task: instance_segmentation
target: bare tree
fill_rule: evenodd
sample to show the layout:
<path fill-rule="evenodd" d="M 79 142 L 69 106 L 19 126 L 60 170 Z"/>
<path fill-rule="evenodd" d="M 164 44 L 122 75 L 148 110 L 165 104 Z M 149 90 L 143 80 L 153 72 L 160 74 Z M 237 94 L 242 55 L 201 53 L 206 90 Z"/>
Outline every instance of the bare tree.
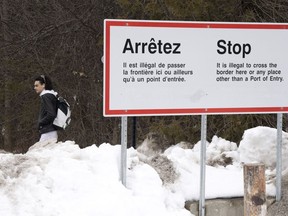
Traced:
<path fill-rule="evenodd" d="M 157 19 L 211 21 L 252 21 L 283 22 L 287 21 L 288 11 L 286 1 L 282 0 L 271 1 L 265 0 L 244 0 L 218 1 L 214 0 L 206 1 L 201 0 L 165 1 L 121 0 L 91 0 L 87 1 L 79 0 L 1 0 L 0 48 L 0 103 L 1 108 L 0 117 L 0 147 L 11 151 L 24 152 L 38 140 L 37 120 L 39 105 L 39 99 L 33 90 L 33 79 L 40 74 L 45 74 L 51 77 L 56 91 L 66 97 L 72 108 L 72 122 L 68 129 L 60 133 L 60 140 L 74 140 L 82 147 L 96 143 L 110 142 L 115 144 L 120 142 L 119 118 L 104 118 L 102 113 L 103 105 L 103 66 L 100 59 L 103 55 L 103 20 L 107 18 L 142 19 Z M 199 141 L 200 125 L 200 120 L 198 116 L 178 116 L 176 117 L 138 117 L 137 124 L 138 143 L 145 138 L 146 134 L 152 131 L 159 131 L 165 134 L 171 142 L 178 142 L 182 140 L 193 142 Z M 271 115 L 237 115 L 233 116 L 214 116 L 208 118 L 209 123 L 208 134 L 212 135 L 216 134 L 233 141 L 238 141 L 241 137 L 243 131 L 236 131 L 232 128 L 245 129 L 259 124 L 273 126 L 275 118 Z"/>
<path fill-rule="evenodd" d="M 3 73 L 4 77 L 4 123 L 2 129 L 2 133 L 4 137 L 4 140 L 3 149 L 11 151 L 13 142 L 12 139 L 12 130 L 11 109 L 11 94 L 10 90 L 11 78 L 10 71 L 4 66 L 5 67 L 1 67 L 1 72 Z M 9 35 L 7 23 L 8 19 L 8 2 L 7 0 L 3 0 L 2 2 L 1 9 L 2 9 L 1 18 L 2 27 L 4 44 L 7 44 L 9 40 Z M 4 60 L 6 53 L 6 49 L 3 50 Z"/>

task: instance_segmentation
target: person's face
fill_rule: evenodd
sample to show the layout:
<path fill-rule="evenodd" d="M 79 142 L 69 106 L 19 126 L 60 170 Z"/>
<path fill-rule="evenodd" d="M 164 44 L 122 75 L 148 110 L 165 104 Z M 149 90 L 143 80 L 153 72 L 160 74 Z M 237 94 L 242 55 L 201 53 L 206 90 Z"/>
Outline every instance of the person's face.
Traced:
<path fill-rule="evenodd" d="M 45 84 L 41 84 L 40 81 L 35 81 L 34 84 L 34 89 L 38 95 L 39 94 L 45 89 Z"/>

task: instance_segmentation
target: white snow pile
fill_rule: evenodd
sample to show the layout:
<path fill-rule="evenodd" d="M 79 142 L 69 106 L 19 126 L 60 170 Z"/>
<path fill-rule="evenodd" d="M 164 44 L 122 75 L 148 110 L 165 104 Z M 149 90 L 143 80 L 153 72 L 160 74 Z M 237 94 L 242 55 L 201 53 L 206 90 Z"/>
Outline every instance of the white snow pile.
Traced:
<path fill-rule="evenodd" d="M 123 186 L 119 179 L 121 146 L 104 143 L 98 147 L 94 145 L 81 149 L 72 141 L 53 143 L 37 143 L 25 154 L 0 153 L 0 215 L 15 216 L 96 216 L 191 216 L 192 214 L 184 208 L 185 201 L 199 199 L 200 177 L 200 142 L 195 145 L 193 149 L 184 147 L 183 143 L 177 144 L 159 152 L 155 155 L 147 155 L 132 148 L 127 150 L 127 187 Z M 267 167 L 267 191 L 267 195 L 275 195 L 275 187 L 272 179 L 275 172 L 276 150 L 276 129 L 265 127 L 257 127 L 245 131 L 239 149 L 235 143 L 214 136 L 211 143 L 207 143 L 206 190 L 206 199 L 221 197 L 236 197 L 243 196 L 243 176 L 242 163 L 261 162 L 265 163 Z M 283 170 L 288 168 L 288 134 L 283 131 Z"/>

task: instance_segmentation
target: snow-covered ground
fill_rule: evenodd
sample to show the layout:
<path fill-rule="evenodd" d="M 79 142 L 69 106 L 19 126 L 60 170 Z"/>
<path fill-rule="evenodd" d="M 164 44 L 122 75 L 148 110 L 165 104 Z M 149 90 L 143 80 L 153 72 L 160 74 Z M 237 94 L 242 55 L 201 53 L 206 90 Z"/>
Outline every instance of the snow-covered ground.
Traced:
<path fill-rule="evenodd" d="M 103 143 L 98 147 L 94 145 L 81 149 L 72 141 L 55 143 L 35 143 L 26 154 L 0 153 L 0 215 L 11 216 L 106 216 L 191 216 L 191 213 L 184 209 L 185 200 L 199 200 L 200 174 L 200 142 L 196 144 L 193 149 L 185 148 L 185 143 L 180 143 L 172 146 L 159 154 L 146 154 L 131 148 L 127 150 L 127 188 L 122 185 L 119 179 L 120 161 L 120 145 L 113 146 L 107 143 Z M 256 127 L 245 131 L 239 149 L 235 143 L 214 136 L 211 143 L 207 143 L 206 192 L 206 198 L 243 196 L 243 177 L 242 162 L 248 163 L 253 162 L 262 162 L 266 164 L 267 185 L 266 189 L 268 195 L 275 195 L 275 187 L 273 179 L 275 175 L 276 151 L 276 129 L 265 127 Z M 288 134 L 283 131 L 283 170 L 288 168 Z"/>

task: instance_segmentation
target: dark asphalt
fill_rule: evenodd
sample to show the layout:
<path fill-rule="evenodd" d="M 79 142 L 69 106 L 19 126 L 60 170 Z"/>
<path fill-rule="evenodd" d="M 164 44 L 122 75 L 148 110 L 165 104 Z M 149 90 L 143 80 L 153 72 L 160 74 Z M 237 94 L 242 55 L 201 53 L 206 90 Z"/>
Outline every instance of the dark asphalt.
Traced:
<path fill-rule="evenodd" d="M 281 184 L 282 193 L 281 200 L 278 202 L 276 202 L 269 207 L 267 212 L 267 216 L 287 216 L 288 214 L 288 175 L 286 175 L 282 177 L 282 186 Z"/>

